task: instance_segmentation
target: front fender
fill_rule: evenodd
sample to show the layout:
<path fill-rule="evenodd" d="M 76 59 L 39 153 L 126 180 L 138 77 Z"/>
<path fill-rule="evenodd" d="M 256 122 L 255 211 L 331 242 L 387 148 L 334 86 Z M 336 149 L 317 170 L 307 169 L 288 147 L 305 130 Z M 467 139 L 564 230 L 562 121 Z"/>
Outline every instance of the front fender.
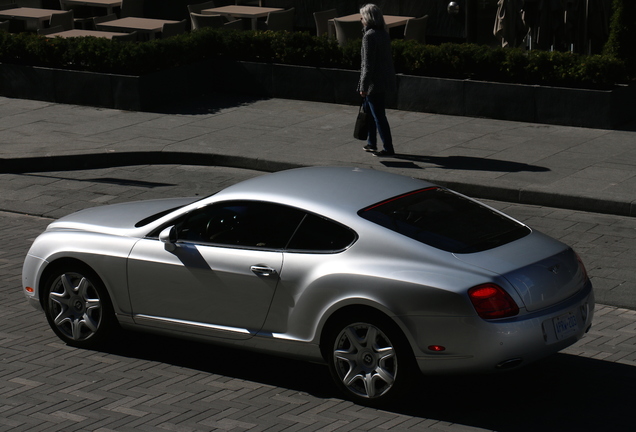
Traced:
<path fill-rule="evenodd" d="M 48 277 L 48 272 L 56 265 L 64 260 L 76 260 L 90 267 L 100 278 L 105 285 L 117 314 L 130 314 L 131 310 L 128 292 L 126 263 L 131 247 L 139 240 L 135 238 L 112 236 L 102 234 L 71 231 L 47 231 L 39 236 L 34 242 L 28 253 L 23 266 L 22 281 L 25 291 L 32 304 L 36 299 L 39 303 L 41 290 Z M 32 292 L 26 291 L 26 287 L 32 287 Z"/>

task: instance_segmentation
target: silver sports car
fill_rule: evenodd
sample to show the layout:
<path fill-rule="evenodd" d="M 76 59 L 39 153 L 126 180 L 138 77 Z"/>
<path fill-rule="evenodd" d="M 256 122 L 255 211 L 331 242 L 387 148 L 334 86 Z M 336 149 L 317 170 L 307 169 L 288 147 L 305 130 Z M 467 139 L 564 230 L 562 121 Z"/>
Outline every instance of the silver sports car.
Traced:
<path fill-rule="evenodd" d="M 90 208 L 55 221 L 34 241 L 23 266 L 23 289 L 30 303 L 43 310 L 54 332 L 69 345 L 88 348 L 114 337 L 120 328 L 155 332 L 325 363 L 344 394 L 358 403 L 377 404 L 402 393 L 418 370 L 426 374 L 500 371 L 519 367 L 558 351 L 576 342 L 591 326 L 594 308 L 594 291 L 581 261 L 571 248 L 487 206 L 442 187 L 419 180 L 373 170 L 337 167 L 314 167 L 263 175 L 237 184 L 204 199 L 166 199 Z"/>

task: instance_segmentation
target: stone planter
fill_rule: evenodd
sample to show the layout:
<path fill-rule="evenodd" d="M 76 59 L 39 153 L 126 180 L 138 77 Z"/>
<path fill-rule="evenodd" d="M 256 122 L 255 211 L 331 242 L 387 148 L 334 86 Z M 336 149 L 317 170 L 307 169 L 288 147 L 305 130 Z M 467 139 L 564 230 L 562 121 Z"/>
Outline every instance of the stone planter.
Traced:
<path fill-rule="evenodd" d="M 176 69 L 161 71 L 141 76 L 120 75 L 9 64 L 0 64 L 0 94 L 7 97 L 48 101 L 53 102 L 129 110 L 150 110 L 189 97 L 209 80 L 208 67 L 204 64 L 186 66 Z"/>
<path fill-rule="evenodd" d="M 259 97 L 270 97 L 305 100 L 320 102 L 357 105 L 360 98 L 355 91 L 360 73 L 356 71 L 214 59 L 196 64 L 139 76 L 116 75 L 6 64 L 0 64 L 0 94 L 9 97 L 130 110 L 152 110 L 208 92 L 222 92 Z M 636 88 L 632 86 L 618 86 L 611 90 L 592 90 L 561 88 L 398 75 L 398 93 L 388 102 L 389 108 L 403 110 L 549 124 L 612 129 L 636 118 L 636 109 L 632 101 L 636 98 Z"/>

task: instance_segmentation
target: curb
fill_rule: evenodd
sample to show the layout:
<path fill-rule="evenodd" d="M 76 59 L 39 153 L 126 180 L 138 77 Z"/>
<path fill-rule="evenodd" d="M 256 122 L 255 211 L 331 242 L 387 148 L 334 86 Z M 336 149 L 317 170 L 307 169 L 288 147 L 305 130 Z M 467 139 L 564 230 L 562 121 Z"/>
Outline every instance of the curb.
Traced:
<path fill-rule="evenodd" d="M 289 169 L 311 166 L 311 164 L 299 164 L 246 157 L 201 153 L 158 151 L 138 152 L 94 153 L 16 158 L 0 158 L 0 173 L 15 174 L 34 172 L 69 171 L 139 165 L 184 165 L 219 166 L 267 172 L 274 172 Z M 446 187 L 473 198 L 493 200 L 520 204 L 541 206 L 632 217 L 636 216 L 636 203 L 624 202 L 608 199 L 600 199 L 581 196 L 573 196 L 533 190 L 480 185 L 472 183 L 428 179 L 422 176 L 411 176 Z"/>

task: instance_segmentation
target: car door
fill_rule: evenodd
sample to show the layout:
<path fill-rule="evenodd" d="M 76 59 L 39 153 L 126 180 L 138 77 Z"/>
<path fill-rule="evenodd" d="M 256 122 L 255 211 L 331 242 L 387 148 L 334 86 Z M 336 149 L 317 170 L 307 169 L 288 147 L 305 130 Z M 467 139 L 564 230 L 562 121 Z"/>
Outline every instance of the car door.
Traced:
<path fill-rule="evenodd" d="M 254 201 L 232 201 L 214 204 L 196 210 L 175 222 L 176 236 L 175 248 L 169 248 L 155 236 L 141 240 L 134 247 L 129 258 L 128 273 L 129 291 L 135 322 L 139 324 L 203 335 L 236 339 L 249 338 L 261 328 L 266 318 L 283 266 L 283 249 L 304 215 L 301 211 L 269 203 Z"/>

